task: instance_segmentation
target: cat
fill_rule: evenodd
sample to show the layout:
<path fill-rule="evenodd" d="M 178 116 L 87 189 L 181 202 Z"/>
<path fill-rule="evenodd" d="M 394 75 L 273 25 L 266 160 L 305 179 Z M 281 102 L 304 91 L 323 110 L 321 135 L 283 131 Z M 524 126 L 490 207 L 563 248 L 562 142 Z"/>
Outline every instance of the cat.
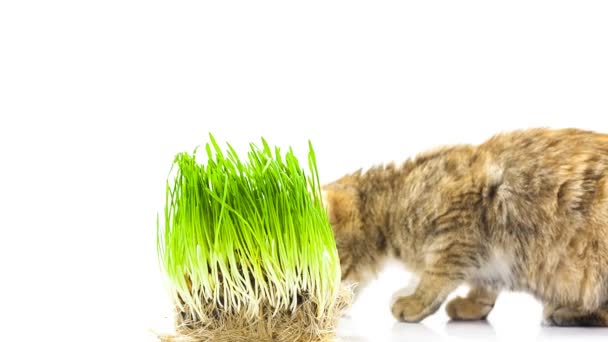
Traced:
<path fill-rule="evenodd" d="M 454 320 L 483 320 L 491 312 L 500 290 L 527 291 L 544 304 L 544 322 L 559 326 L 608 326 L 608 135 L 575 129 L 550 130 L 538 128 L 498 134 L 480 145 L 460 145 L 439 148 L 419 155 L 398 166 L 394 164 L 373 167 L 365 172 L 359 170 L 323 187 L 324 196 L 339 255 L 343 282 L 365 284 L 380 270 L 387 259 L 395 258 L 421 279 L 411 295 L 396 295 L 391 308 L 392 313 L 399 321 L 418 322 L 437 311 L 452 291 L 462 284 L 471 286 L 467 296 L 452 299 L 446 306 L 447 315 Z"/>

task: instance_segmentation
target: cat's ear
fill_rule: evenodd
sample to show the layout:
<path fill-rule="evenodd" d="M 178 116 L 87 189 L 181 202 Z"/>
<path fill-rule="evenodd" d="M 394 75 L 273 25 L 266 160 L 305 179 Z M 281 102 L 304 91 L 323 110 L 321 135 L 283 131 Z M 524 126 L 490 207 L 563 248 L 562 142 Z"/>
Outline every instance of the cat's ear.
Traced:
<path fill-rule="evenodd" d="M 358 197 L 356 188 L 349 184 L 337 183 L 333 183 L 322 187 L 324 204 L 327 210 L 330 221 L 335 231 L 347 229 L 352 230 L 358 226 L 359 219 L 358 204 Z"/>

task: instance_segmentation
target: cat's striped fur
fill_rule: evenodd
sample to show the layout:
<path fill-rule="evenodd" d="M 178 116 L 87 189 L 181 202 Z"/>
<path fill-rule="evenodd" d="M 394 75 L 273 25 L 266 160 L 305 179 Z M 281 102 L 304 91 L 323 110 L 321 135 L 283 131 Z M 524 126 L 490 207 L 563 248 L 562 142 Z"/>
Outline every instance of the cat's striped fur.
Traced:
<path fill-rule="evenodd" d="M 491 309 L 501 289 L 528 291 L 544 303 L 546 320 L 557 325 L 608 325 L 608 135 L 573 129 L 557 130 L 533 129 L 500 134 L 477 146 L 464 145 L 441 148 L 420 155 L 398 166 L 392 165 L 374 167 L 366 171 L 350 174 L 324 187 L 329 214 L 334 231 L 342 266 L 343 281 L 365 283 L 375 274 L 387 258 L 395 257 L 421 278 L 414 294 L 397 298 L 392 305 L 392 313 L 398 320 L 417 322 L 436 311 L 454 289 L 465 282 L 472 287 L 467 297 L 453 299 L 446 307 L 449 316 L 455 319 L 484 319 Z"/>

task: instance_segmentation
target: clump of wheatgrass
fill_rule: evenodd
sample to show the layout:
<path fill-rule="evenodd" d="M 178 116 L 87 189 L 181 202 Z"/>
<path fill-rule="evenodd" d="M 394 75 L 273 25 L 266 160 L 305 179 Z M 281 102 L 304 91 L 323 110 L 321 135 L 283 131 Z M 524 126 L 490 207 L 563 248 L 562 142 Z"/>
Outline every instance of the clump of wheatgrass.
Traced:
<path fill-rule="evenodd" d="M 167 341 L 323 341 L 332 338 L 337 318 L 349 302 L 349 291 L 341 287 L 339 259 L 328 218 L 322 202 L 317 168 L 313 146 L 309 143 L 307 174 L 290 148 L 285 154 L 278 148 L 271 148 L 263 138 L 261 148 L 252 143 L 246 159 L 242 160 L 230 145 L 223 152 L 211 134 L 210 143 L 206 143 L 203 164 L 196 159 L 196 154 L 181 153 L 176 156 L 167 185 L 164 218 L 157 228 L 158 253 L 169 291 L 176 309 L 176 335 L 160 337 Z"/>

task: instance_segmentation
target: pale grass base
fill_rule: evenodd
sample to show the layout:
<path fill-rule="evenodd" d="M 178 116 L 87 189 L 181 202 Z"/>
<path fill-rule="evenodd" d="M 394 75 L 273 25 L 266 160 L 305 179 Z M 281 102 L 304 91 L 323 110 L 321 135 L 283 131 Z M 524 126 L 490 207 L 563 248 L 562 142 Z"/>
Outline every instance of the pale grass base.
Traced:
<path fill-rule="evenodd" d="M 334 306 L 328 309 L 322 317 L 317 318 L 316 311 L 317 306 L 313 301 L 309 300 L 299 304 L 294 312 L 280 312 L 273 316 L 270 310 L 254 321 L 251 321 L 234 314 L 229 315 L 220 313 L 216 319 L 205 322 L 189 320 L 185 321 L 179 311 L 176 316 L 176 334 L 159 336 L 161 342 L 201 342 L 205 341 L 222 342 L 314 342 L 334 341 L 335 331 L 338 319 L 346 308 L 350 305 L 352 298 L 352 288 L 343 287 Z"/>

